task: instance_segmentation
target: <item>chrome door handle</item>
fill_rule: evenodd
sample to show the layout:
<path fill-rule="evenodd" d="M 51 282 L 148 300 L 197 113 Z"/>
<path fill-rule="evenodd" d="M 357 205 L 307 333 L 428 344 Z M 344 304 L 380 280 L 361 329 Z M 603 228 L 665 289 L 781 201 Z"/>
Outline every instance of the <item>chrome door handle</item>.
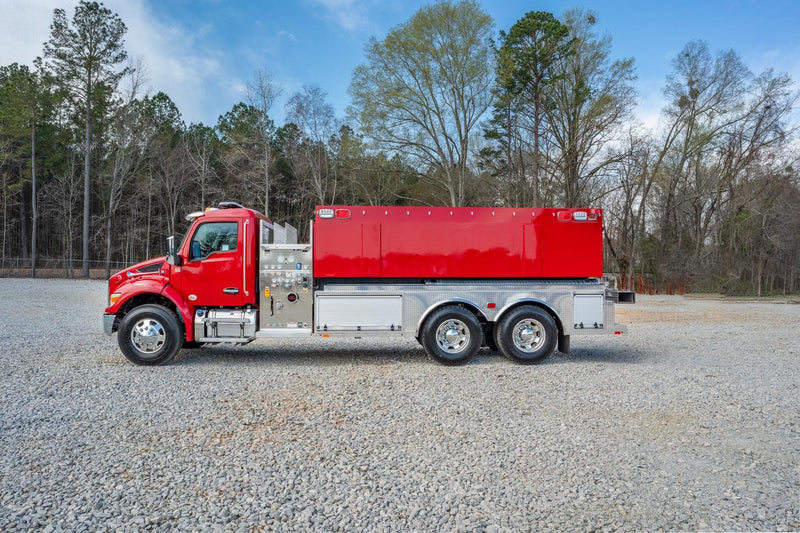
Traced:
<path fill-rule="evenodd" d="M 234 295 L 239 293 L 239 289 L 234 287 L 223 288 L 223 292 L 227 294 L 231 294 Z"/>

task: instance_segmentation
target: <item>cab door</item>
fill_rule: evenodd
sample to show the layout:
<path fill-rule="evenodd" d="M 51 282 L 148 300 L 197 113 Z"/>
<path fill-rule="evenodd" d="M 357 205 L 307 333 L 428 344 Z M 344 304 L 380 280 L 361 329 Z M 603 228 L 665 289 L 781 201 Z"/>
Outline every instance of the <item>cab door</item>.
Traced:
<path fill-rule="evenodd" d="M 249 283 L 245 268 L 246 240 L 246 222 L 243 218 L 226 220 L 210 220 L 202 222 L 196 226 L 189 240 L 187 258 L 181 269 L 181 291 L 186 299 L 194 306 L 213 306 L 240 307 L 252 302 L 254 289 Z"/>

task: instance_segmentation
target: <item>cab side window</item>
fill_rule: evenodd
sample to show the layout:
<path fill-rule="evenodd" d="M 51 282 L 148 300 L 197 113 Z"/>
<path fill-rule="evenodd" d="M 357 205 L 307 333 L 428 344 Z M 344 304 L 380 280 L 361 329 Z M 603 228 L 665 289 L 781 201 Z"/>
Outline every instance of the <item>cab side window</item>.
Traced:
<path fill-rule="evenodd" d="M 190 256 L 189 260 L 195 261 L 204 259 L 213 253 L 233 251 L 237 249 L 238 235 L 238 226 L 237 222 L 209 222 L 200 225 L 195 232 L 191 241 Z"/>

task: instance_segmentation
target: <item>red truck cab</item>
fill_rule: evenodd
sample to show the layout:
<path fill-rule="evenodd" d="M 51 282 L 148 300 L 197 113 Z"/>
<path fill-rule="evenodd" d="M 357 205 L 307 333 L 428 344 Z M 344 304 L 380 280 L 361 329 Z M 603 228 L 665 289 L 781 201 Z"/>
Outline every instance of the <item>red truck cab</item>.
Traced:
<path fill-rule="evenodd" d="M 181 347 L 173 346 L 164 327 L 178 327 L 186 343 L 194 342 L 193 318 L 198 307 L 239 307 L 255 306 L 258 298 L 257 283 L 258 225 L 272 225 L 268 218 L 255 211 L 240 207 L 230 207 L 194 213 L 188 217 L 193 223 L 180 247 L 164 257 L 149 260 L 132 266 L 111 276 L 109 280 L 109 301 L 104 313 L 104 328 L 107 334 L 119 330 L 125 342 L 120 344 L 124 353 L 128 347 L 139 359 L 144 351 L 144 364 L 160 364 L 164 355 Z M 171 311 L 175 316 L 166 316 L 158 307 Z M 152 354 L 152 360 L 147 359 L 147 353 Z"/>

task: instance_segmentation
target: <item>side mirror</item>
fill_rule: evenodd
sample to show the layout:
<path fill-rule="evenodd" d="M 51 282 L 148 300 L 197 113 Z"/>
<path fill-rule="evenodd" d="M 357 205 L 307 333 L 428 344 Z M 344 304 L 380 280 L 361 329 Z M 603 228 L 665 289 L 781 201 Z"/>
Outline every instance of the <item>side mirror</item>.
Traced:
<path fill-rule="evenodd" d="M 168 250 L 166 260 L 167 263 L 174 266 L 182 266 L 182 258 L 178 255 L 174 236 L 170 236 L 167 238 Z"/>

